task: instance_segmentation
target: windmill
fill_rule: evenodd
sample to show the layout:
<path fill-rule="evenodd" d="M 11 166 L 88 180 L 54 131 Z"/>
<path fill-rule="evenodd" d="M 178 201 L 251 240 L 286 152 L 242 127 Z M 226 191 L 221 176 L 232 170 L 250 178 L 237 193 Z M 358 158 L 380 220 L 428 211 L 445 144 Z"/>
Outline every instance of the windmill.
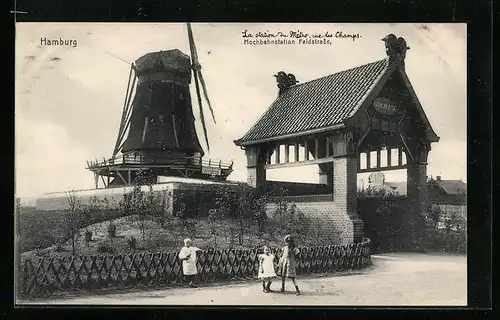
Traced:
<path fill-rule="evenodd" d="M 109 160 L 88 162 L 88 169 L 94 172 L 97 189 L 100 176 L 105 187 L 110 187 L 133 184 L 136 180 L 138 172 L 149 172 L 153 180 L 160 176 L 175 176 L 225 180 L 232 171 L 232 163 L 202 158 L 206 155 L 197 136 L 190 90 L 191 81 L 194 77 L 200 119 L 208 153 L 210 148 L 202 97 L 205 100 L 214 122 L 215 117 L 207 91 L 207 87 L 202 74 L 191 26 L 188 22 L 187 31 L 191 57 L 177 49 L 147 53 L 131 64 L 124 104 L 117 137 L 112 156 Z"/>

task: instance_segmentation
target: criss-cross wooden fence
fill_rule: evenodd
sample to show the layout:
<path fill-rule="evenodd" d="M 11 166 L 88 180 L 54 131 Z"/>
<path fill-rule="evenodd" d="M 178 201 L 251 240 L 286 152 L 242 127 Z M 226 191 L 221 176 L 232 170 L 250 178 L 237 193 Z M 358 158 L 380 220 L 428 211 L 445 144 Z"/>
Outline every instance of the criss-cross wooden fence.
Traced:
<path fill-rule="evenodd" d="M 84 256 L 49 258 L 43 258 L 23 261 L 21 279 L 21 295 L 25 296 L 48 293 L 98 289 L 131 287 L 143 285 L 148 286 L 157 286 L 182 283 L 184 279 L 182 272 L 182 265 L 177 252 L 143 253 L 130 255 L 108 256 Z M 297 274 L 320 273 L 360 269 L 371 264 L 369 240 L 367 239 L 360 243 L 319 247 L 302 247 L 297 262 Z M 258 258 L 259 250 L 227 250 L 203 250 L 197 253 L 198 281 L 203 282 L 237 279 L 250 279 L 256 277 L 258 269 Z M 275 254 L 276 264 L 282 250 L 272 248 L 271 252 Z"/>

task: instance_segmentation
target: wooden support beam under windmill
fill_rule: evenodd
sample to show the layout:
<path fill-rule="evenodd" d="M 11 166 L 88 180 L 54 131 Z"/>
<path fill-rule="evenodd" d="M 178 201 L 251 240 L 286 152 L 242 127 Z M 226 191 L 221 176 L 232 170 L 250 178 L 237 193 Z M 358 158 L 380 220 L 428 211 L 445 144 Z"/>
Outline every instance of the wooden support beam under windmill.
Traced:
<path fill-rule="evenodd" d="M 130 184 L 123 176 L 120 172 L 121 171 L 116 171 L 117 174 L 120 178 L 125 184 Z M 128 171 L 129 173 L 130 175 L 130 171 Z M 130 178 L 129 179 L 130 181 Z"/>

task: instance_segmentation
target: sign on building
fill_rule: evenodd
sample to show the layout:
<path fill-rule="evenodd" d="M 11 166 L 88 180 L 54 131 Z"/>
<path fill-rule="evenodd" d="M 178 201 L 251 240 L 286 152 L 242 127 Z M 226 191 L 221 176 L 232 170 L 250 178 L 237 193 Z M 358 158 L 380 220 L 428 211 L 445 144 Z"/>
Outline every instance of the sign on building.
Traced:
<path fill-rule="evenodd" d="M 393 115 L 397 113 L 398 111 L 398 106 L 390 100 L 385 98 L 376 98 L 373 103 L 373 106 L 376 111 L 381 114 L 388 115 Z"/>
<path fill-rule="evenodd" d="M 221 174 L 221 168 L 217 167 L 202 166 L 202 174 L 206 174 L 214 176 L 220 176 Z"/>

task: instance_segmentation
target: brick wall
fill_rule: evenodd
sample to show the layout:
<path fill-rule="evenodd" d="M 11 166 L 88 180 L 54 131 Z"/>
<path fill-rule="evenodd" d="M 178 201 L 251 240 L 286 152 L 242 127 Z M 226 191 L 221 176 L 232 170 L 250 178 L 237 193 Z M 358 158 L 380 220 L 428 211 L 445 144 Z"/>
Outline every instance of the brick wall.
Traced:
<path fill-rule="evenodd" d="M 272 196 L 277 195 L 277 191 L 281 188 L 288 190 L 288 196 L 306 195 L 311 195 L 326 194 L 331 192 L 331 189 L 328 189 L 326 185 L 310 183 L 304 183 L 281 181 L 267 181 L 266 183 L 267 195 Z"/>
<path fill-rule="evenodd" d="M 352 225 L 352 241 L 357 242 L 361 241 L 363 238 L 363 222 L 357 214 L 357 157 L 339 157 L 334 159 L 333 164 L 333 212 L 339 212 L 348 216 Z"/>
<path fill-rule="evenodd" d="M 413 222 L 410 226 L 411 228 L 411 233 L 415 248 L 425 248 L 430 246 L 430 240 L 429 235 L 433 228 L 433 224 L 431 220 L 425 218 L 427 211 L 428 200 L 427 187 L 427 164 L 416 163 L 418 164 L 409 164 L 407 170 L 407 190 L 408 212 L 412 218 Z"/>
<path fill-rule="evenodd" d="M 333 200 L 332 195 L 316 195 L 314 196 L 295 196 L 282 198 L 290 205 L 295 204 L 298 211 L 302 213 L 308 218 L 316 222 L 310 225 L 308 231 L 312 233 L 318 232 L 318 225 L 322 236 L 326 237 L 334 243 L 343 244 L 347 244 L 360 241 L 359 236 L 363 237 L 362 232 L 362 221 L 349 216 L 346 211 L 339 210 Z M 277 207 L 274 199 L 270 198 L 266 206 L 266 212 L 269 217 L 274 217 Z"/>

